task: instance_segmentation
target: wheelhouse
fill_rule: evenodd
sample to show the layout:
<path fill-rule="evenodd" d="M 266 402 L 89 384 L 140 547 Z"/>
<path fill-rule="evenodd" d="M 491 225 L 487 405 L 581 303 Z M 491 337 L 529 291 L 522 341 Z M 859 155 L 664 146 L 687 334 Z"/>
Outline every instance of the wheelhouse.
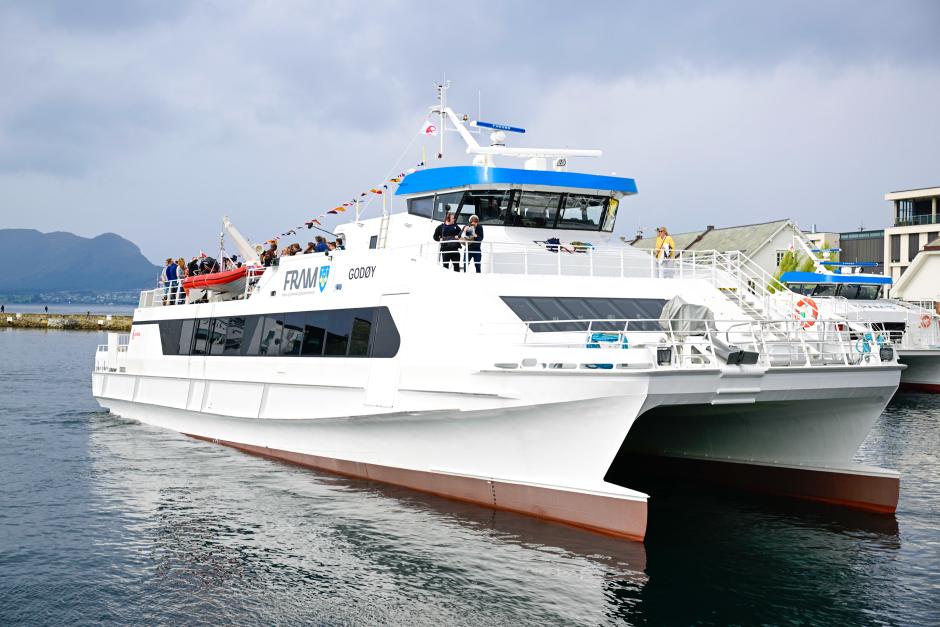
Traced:
<path fill-rule="evenodd" d="M 467 223 L 471 215 L 477 215 L 482 225 L 551 229 L 613 232 L 620 200 L 624 195 L 637 193 L 633 179 L 562 172 L 537 171 L 471 166 L 422 171 L 409 175 L 396 193 L 406 197 L 408 214 L 439 221 L 449 212 L 455 215 L 459 224 Z"/>
<path fill-rule="evenodd" d="M 804 295 L 815 297 L 839 297 L 851 300 L 877 300 L 883 297 L 883 288 L 891 284 L 891 278 L 882 276 L 854 274 L 847 275 L 810 272 L 788 272 L 781 276 L 780 281 L 792 291 Z"/>

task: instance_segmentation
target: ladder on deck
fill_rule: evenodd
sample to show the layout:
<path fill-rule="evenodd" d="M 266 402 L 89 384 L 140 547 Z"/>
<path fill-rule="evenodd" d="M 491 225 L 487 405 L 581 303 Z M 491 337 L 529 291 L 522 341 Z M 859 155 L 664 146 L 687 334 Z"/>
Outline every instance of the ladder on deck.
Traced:
<path fill-rule="evenodd" d="M 380 221 L 379 230 L 376 248 L 385 248 L 387 244 L 390 216 L 388 213 L 383 213 L 382 217 Z"/>

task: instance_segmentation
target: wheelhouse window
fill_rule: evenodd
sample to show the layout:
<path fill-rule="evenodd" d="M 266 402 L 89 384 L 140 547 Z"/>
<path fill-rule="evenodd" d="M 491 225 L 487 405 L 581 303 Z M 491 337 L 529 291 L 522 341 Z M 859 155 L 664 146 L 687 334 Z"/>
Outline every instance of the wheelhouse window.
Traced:
<path fill-rule="evenodd" d="M 504 224 L 507 220 L 511 221 L 510 215 L 512 194 L 511 190 L 495 191 L 479 191 L 474 190 L 466 192 L 463 198 L 457 221 L 459 224 L 468 223 L 470 215 L 477 215 L 481 224 Z"/>
<path fill-rule="evenodd" d="M 434 203 L 434 196 L 428 196 L 426 197 L 408 199 L 408 213 L 427 218 L 432 218 Z"/>
<path fill-rule="evenodd" d="M 464 192 L 452 192 L 454 193 L 439 194 L 435 196 L 434 207 L 432 218 L 434 220 L 443 222 L 446 213 L 450 213 L 457 214 Z"/>
<path fill-rule="evenodd" d="M 820 296 L 824 297 L 831 296 L 836 296 L 838 289 L 839 285 L 830 283 L 828 284 L 819 284 L 814 287 L 812 294 L 812 296 Z"/>
<path fill-rule="evenodd" d="M 558 215 L 558 209 L 562 194 L 534 192 L 522 192 L 516 195 L 518 199 L 515 204 L 514 213 L 512 217 L 512 225 L 534 228 L 552 228 Z"/>
<path fill-rule="evenodd" d="M 557 224 L 558 228 L 592 230 L 599 230 L 606 207 L 606 199 L 602 197 L 574 194 L 565 194 Z"/>
<path fill-rule="evenodd" d="M 470 190 L 462 192 L 450 192 L 408 200 L 408 213 L 442 222 L 447 212 L 454 213 L 458 224 L 467 224 L 471 215 L 478 215 L 481 224 L 574 230 L 603 231 L 611 232 L 614 228 L 619 202 L 616 198 L 586 194 L 542 192 L 517 190 Z"/>

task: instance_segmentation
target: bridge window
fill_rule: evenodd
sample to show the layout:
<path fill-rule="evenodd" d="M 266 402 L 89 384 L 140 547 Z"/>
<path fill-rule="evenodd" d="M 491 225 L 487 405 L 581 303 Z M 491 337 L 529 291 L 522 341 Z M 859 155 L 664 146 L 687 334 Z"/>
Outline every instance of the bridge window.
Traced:
<path fill-rule="evenodd" d="M 515 204 L 515 208 L 512 225 L 537 228 L 553 227 L 557 216 L 561 194 L 536 192 L 522 192 L 517 194 L 518 199 Z"/>
<path fill-rule="evenodd" d="M 434 200 L 434 196 L 429 196 L 425 197 L 408 199 L 408 213 L 427 218 L 431 218 L 433 214 Z"/>
<path fill-rule="evenodd" d="M 443 221 L 446 213 L 450 212 L 456 215 L 458 211 L 462 197 L 464 192 L 453 192 L 451 193 L 439 194 L 435 196 L 434 209 L 432 219 L 438 221 Z"/>
<path fill-rule="evenodd" d="M 509 217 L 512 192 L 508 190 L 502 191 L 467 191 L 463 198 L 458 219 L 459 224 L 468 223 L 470 215 L 477 215 L 481 224 L 504 224 Z"/>
<path fill-rule="evenodd" d="M 834 296 L 837 294 L 838 284 L 822 284 L 816 285 L 812 292 L 812 296 Z"/>
<path fill-rule="evenodd" d="M 606 199 L 602 197 L 574 194 L 566 194 L 562 205 L 557 224 L 557 228 L 592 230 L 599 230 L 605 213 L 606 205 Z"/>

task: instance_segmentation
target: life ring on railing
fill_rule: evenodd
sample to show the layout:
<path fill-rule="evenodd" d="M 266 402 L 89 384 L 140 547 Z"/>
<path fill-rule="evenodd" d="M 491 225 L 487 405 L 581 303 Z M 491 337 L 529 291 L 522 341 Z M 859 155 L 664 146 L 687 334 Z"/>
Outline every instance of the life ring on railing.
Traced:
<path fill-rule="evenodd" d="M 925 329 L 930 327 L 932 322 L 932 316 L 928 314 L 923 314 L 920 319 L 920 327 Z"/>
<path fill-rule="evenodd" d="M 795 318 L 800 321 L 802 329 L 807 329 L 811 327 L 816 323 L 819 314 L 818 307 L 814 300 L 809 297 L 803 297 L 795 304 Z"/>

